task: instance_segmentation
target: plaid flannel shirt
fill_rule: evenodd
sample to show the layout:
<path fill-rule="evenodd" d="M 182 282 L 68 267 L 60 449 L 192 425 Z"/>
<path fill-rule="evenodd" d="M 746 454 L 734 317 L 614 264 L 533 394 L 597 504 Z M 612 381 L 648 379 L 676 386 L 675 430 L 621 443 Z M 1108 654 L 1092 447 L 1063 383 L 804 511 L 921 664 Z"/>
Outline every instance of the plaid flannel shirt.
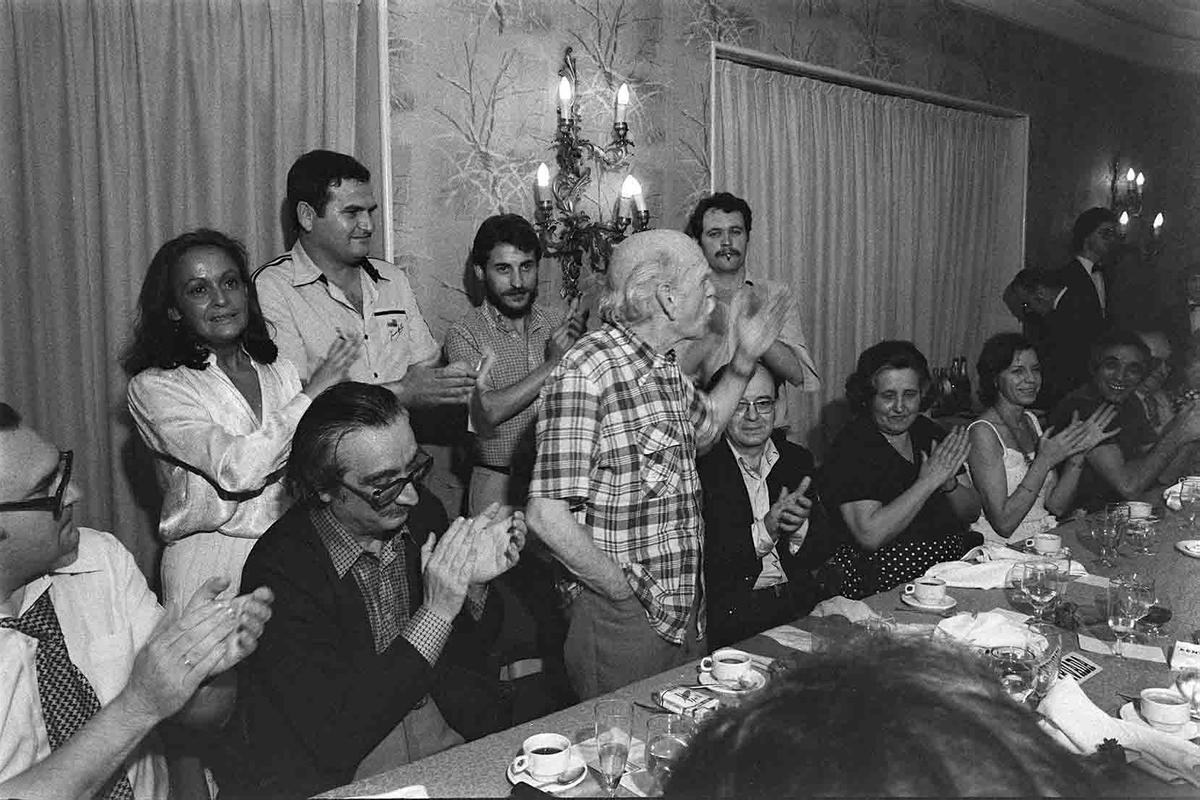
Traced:
<path fill-rule="evenodd" d="M 625 327 L 611 323 L 583 337 L 563 358 L 543 390 L 543 408 L 537 427 L 538 452 L 529 496 L 567 501 L 576 520 L 591 532 L 594 544 L 617 562 L 646 611 L 649 623 L 661 637 L 678 645 L 684 641 L 687 619 L 701 581 L 703 523 L 700 511 L 700 485 L 695 463 L 696 441 L 710 441 L 717 435 L 711 401 L 683 377 L 672 352 L 661 355 Z M 576 581 L 569 589 L 575 595 L 581 588 Z M 704 631 L 703 611 L 697 624 Z"/>

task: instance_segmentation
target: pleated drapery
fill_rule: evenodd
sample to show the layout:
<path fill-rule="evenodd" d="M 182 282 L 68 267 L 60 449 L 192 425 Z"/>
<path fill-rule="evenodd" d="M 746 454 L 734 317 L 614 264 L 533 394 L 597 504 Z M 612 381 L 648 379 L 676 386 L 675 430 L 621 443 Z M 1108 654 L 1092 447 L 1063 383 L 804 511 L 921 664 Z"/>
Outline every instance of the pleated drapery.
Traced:
<path fill-rule="evenodd" d="M 831 423 L 829 403 L 843 396 L 844 383 L 862 349 L 884 338 L 913 339 L 935 366 L 963 354 L 973 366 L 984 340 L 993 333 L 1016 327 L 1001 303 L 1001 291 L 1022 264 L 1028 132 L 1028 118 L 967 111 L 728 60 L 717 56 L 714 67 L 713 187 L 745 197 L 754 212 L 746 274 L 787 282 L 801 306 L 806 334 L 824 383 L 818 393 L 789 392 L 788 413 L 793 438 L 821 446 L 823 437 L 807 435 L 814 425 Z"/>
<path fill-rule="evenodd" d="M 75 471 L 86 495 L 74 512 L 78 523 L 109 529 L 126 543 L 148 571 L 157 549 L 152 533 L 156 498 L 135 493 L 139 475 L 124 405 L 125 378 L 115 360 L 130 330 L 141 280 L 154 250 L 169 238 L 199 225 L 218 228 L 245 241 L 253 265 L 283 250 L 280 214 L 286 171 L 297 155 L 316 146 L 355 152 L 359 7 L 355 0 L 125 0 L 0 0 L 0 165 L 4 202 L 0 239 L 0 399 L 17 407 L 31 424 L 76 453 Z"/>

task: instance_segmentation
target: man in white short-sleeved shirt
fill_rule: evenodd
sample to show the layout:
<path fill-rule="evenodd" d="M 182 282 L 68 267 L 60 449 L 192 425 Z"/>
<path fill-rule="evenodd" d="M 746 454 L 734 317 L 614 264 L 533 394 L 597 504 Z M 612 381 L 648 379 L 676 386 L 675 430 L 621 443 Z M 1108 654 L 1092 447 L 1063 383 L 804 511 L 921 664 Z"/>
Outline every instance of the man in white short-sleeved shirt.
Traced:
<path fill-rule="evenodd" d="M 291 250 L 260 267 L 253 275 L 258 299 L 281 355 L 295 363 L 302 381 L 310 375 L 339 336 L 362 339 L 362 357 L 350 368 L 349 380 L 388 386 L 407 407 L 468 402 L 476 374 L 475 365 L 455 364 L 438 368 L 440 349 L 421 314 L 404 268 L 368 256 L 375 226 L 372 217 L 377 208 L 367 168 L 351 156 L 326 150 L 314 150 L 299 157 L 287 174 L 287 213 L 298 237 Z"/>
<path fill-rule="evenodd" d="M 269 613 L 270 592 L 263 588 L 235 603 L 214 600 L 229 581 L 211 581 L 198 592 L 182 615 L 162 610 L 127 550 L 113 536 L 73 524 L 73 505 L 81 495 L 70 478 L 73 458 L 24 425 L 13 408 L 0 402 L 0 797 L 44 798 L 85 797 L 152 799 L 168 797 L 167 769 L 153 729 L 168 716 L 191 726 L 216 727 L 225 722 L 233 703 L 232 673 L 201 688 L 201 682 L 225 672 L 253 649 Z"/>

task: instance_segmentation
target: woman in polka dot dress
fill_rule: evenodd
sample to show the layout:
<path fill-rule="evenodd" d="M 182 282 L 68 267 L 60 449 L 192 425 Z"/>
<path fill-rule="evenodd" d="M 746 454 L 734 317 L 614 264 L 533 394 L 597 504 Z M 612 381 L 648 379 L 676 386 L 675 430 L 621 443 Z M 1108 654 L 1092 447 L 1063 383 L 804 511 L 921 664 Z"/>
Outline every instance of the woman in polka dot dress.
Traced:
<path fill-rule="evenodd" d="M 860 354 L 856 371 L 846 381 L 846 396 L 857 416 L 837 436 L 819 479 L 821 495 L 845 541 L 830 559 L 844 573 L 839 594 L 852 598 L 866 597 L 919 577 L 933 564 L 956 559 L 983 539 L 967 526 L 979 516 L 980 506 L 976 492 L 957 477 L 970 449 L 966 431 L 960 428 L 949 434 L 920 413 L 930 378 L 926 359 L 911 342 L 888 340 L 875 345 Z"/>

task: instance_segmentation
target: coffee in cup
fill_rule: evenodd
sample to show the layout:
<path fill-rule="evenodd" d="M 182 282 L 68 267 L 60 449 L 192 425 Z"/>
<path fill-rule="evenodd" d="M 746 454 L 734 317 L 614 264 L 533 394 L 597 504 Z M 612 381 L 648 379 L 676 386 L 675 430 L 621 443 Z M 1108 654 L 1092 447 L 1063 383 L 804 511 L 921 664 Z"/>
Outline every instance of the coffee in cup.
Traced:
<path fill-rule="evenodd" d="M 1149 688 L 1140 692 L 1140 715 L 1153 727 L 1168 733 L 1180 731 L 1190 718 L 1190 702 L 1173 688 Z"/>
<path fill-rule="evenodd" d="M 526 773 L 538 780 L 555 780 L 570 766 L 570 754 L 571 742 L 567 737 L 552 733 L 542 733 L 527 738 L 522 745 L 522 753 L 513 761 L 512 770 L 514 774 Z"/>
<path fill-rule="evenodd" d="M 1131 519 L 1142 519 L 1150 516 L 1152 511 L 1152 505 L 1147 502 L 1130 501 L 1126 503 L 1129 509 Z"/>
<path fill-rule="evenodd" d="M 750 673 L 752 666 L 749 655 L 741 651 L 729 648 L 722 648 L 701 660 L 700 669 L 704 672 L 709 672 L 715 680 L 723 684 L 736 686 L 741 683 L 742 679 Z"/>
<path fill-rule="evenodd" d="M 922 577 L 904 587 L 904 593 L 914 598 L 916 602 L 925 605 L 940 605 L 945 603 L 946 597 L 946 585 L 943 579 L 931 577 Z"/>
<path fill-rule="evenodd" d="M 1031 548 L 1036 552 L 1044 555 L 1058 553 L 1062 547 L 1062 540 L 1060 535 L 1052 533 L 1039 533 L 1025 541 L 1026 548 Z"/>

